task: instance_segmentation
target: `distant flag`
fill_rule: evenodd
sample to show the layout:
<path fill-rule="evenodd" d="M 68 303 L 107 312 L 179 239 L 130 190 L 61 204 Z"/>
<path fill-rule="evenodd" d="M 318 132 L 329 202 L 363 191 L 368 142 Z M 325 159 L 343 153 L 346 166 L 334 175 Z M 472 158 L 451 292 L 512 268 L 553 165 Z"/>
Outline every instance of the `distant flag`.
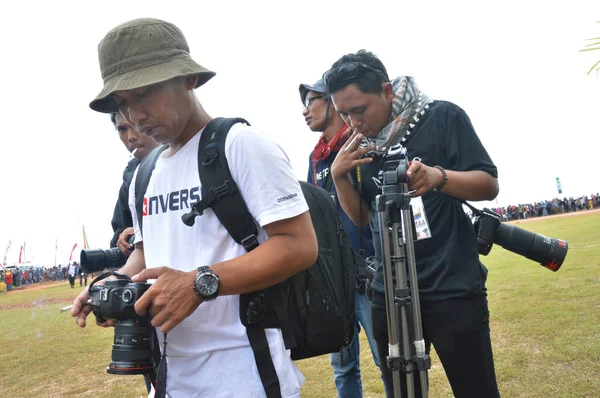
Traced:
<path fill-rule="evenodd" d="M 3 265 L 6 266 L 7 264 L 7 254 L 12 244 L 11 240 L 9 239 L 7 246 L 5 250 L 3 261 Z"/>
<path fill-rule="evenodd" d="M 72 260 L 72 257 L 73 253 L 77 246 L 77 243 L 75 243 L 73 247 L 69 258 L 69 262 L 73 261 Z"/>
<path fill-rule="evenodd" d="M 558 194 L 562 194 L 562 189 L 560 180 L 557 176 L 556 178 L 556 182 L 557 186 Z"/>
<path fill-rule="evenodd" d="M 83 235 L 83 243 L 84 249 L 88 249 L 89 247 L 84 225 L 83 227 L 82 225 Z"/>
<path fill-rule="evenodd" d="M 20 249 L 19 259 L 19 263 L 22 263 L 22 257 L 24 249 L 24 248 L 23 244 Z"/>

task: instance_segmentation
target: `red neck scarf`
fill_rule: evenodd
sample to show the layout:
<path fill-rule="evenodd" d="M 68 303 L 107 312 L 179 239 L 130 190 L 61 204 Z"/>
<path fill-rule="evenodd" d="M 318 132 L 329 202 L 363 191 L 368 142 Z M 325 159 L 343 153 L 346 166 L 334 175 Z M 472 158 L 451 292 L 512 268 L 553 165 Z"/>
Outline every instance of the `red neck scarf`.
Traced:
<path fill-rule="evenodd" d="M 313 159 L 313 170 L 315 174 L 314 182 L 317 184 L 316 174 L 317 164 L 320 160 L 326 160 L 331 154 L 339 151 L 341 147 L 347 140 L 353 131 L 352 128 L 344 124 L 336 134 L 331 141 L 328 141 L 323 134 L 313 150 L 312 161 Z"/>
<path fill-rule="evenodd" d="M 346 141 L 352 132 L 352 128 L 344 124 L 341 128 L 336 134 L 331 141 L 327 141 L 324 135 L 322 135 L 315 147 L 313 151 L 313 161 L 325 160 L 330 156 L 332 152 L 337 152 Z"/>

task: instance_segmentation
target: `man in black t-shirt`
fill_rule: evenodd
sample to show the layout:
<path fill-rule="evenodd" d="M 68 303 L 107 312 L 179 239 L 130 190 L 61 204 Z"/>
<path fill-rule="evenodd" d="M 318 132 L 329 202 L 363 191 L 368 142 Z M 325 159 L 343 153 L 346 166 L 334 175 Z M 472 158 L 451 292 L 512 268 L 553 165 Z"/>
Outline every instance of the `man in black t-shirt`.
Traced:
<path fill-rule="evenodd" d="M 460 200 L 491 200 L 498 195 L 497 170 L 477 136 L 466 113 L 453 103 L 432 100 L 420 91 L 411 77 L 403 76 L 390 81 L 383 63 L 372 53 L 362 50 L 357 53 L 342 56 L 323 77 L 336 109 L 348 125 L 356 131 L 340 151 L 332 166 L 332 174 L 342 207 L 357 225 L 371 224 L 376 260 L 376 273 L 373 280 L 373 294 L 372 312 L 374 332 L 382 360 L 388 355 L 388 334 L 383 283 L 383 272 L 379 220 L 373 201 L 379 193 L 380 173 L 391 148 L 404 147 L 410 162 L 408 172 L 408 186 L 414 201 L 423 201 L 417 226 L 421 228 L 423 239 L 416 241 L 414 245 L 421 304 L 422 323 L 427 352 L 433 344 L 445 370 L 455 397 L 499 397 L 495 375 L 489 328 L 489 316 L 485 285 L 487 270 L 479 260 L 476 234 L 470 220 L 463 210 Z M 362 190 L 360 196 L 347 175 L 359 165 L 361 169 Z M 386 366 L 381 366 L 388 397 L 392 396 L 392 376 Z M 420 384 L 417 379 L 415 387 L 420 397 Z M 406 397 L 406 386 L 402 381 L 402 394 Z M 360 219 L 359 203 L 364 207 Z"/>
<path fill-rule="evenodd" d="M 119 137 L 127 150 L 131 153 L 133 157 L 128 163 L 123 173 L 123 180 L 113 214 L 111 222 L 114 234 L 110 242 L 110 248 L 118 247 L 122 254 L 127 257 L 132 253 L 133 247 L 127 240 L 134 234 L 132 215 L 128 204 L 129 196 L 129 189 L 135 170 L 141 161 L 155 148 L 160 145 L 153 138 L 143 135 L 133 128 L 120 113 L 116 112 L 110 114 L 110 118 L 119 135 Z M 147 391 L 151 392 L 151 385 L 147 376 L 144 376 L 145 383 Z"/>
<path fill-rule="evenodd" d="M 155 148 L 160 145 L 155 140 L 140 133 L 131 126 L 120 113 L 117 112 L 110 115 L 111 120 L 119 135 L 120 139 L 128 151 L 133 154 L 133 157 L 128 163 L 123 173 L 123 180 L 113 214 L 111 222 L 114 233 L 110 243 L 110 247 L 118 247 L 125 256 L 131 255 L 132 246 L 126 241 L 134 234 L 132 217 L 128 203 L 130 183 L 133 177 L 135 170 L 141 161 Z"/>

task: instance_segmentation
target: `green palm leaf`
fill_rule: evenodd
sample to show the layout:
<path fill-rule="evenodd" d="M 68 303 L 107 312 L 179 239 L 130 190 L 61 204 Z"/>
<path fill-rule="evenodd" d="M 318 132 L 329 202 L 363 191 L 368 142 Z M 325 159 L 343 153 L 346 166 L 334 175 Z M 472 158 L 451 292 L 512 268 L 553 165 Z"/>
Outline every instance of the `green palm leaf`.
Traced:
<path fill-rule="evenodd" d="M 590 43 L 584 46 L 585 47 L 579 51 L 582 52 L 595 51 L 600 50 L 600 37 L 595 37 L 597 38 L 591 38 L 585 40 L 588 41 L 592 41 L 592 43 Z M 587 73 L 588 75 L 594 70 L 600 70 L 600 60 L 599 60 L 591 67 Z M 600 23 L 600 20 L 595 22 Z"/>

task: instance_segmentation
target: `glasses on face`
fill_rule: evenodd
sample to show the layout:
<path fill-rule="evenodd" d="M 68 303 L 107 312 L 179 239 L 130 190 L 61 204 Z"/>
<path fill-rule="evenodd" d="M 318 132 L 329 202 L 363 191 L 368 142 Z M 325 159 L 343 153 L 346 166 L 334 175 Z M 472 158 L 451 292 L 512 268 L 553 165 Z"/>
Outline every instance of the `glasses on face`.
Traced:
<path fill-rule="evenodd" d="M 309 109 L 312 104 L 315 100 L 323 98 L 323 96 L 322 95 L 318 95 L 311 98 L 306 98 L 304 102 L 304 107 L 307 109 Z"/>
<path fill-rule="evenodd" d="M 334 76 L 338 76 L 340 78 L 345 81 L 350 81 L 356 79 L 360 74 L 361 68 L 369 70 L 377 73 L 383 77 L 384 81 L 388 81 L 388 79 L 382 71 L 380 70 L 359 62 L 347 62 L 349 63 L 344 63 L 324 73 L 323 78 L 322 77 L 325 87 L 329 85 L 330 81 Z"/>

